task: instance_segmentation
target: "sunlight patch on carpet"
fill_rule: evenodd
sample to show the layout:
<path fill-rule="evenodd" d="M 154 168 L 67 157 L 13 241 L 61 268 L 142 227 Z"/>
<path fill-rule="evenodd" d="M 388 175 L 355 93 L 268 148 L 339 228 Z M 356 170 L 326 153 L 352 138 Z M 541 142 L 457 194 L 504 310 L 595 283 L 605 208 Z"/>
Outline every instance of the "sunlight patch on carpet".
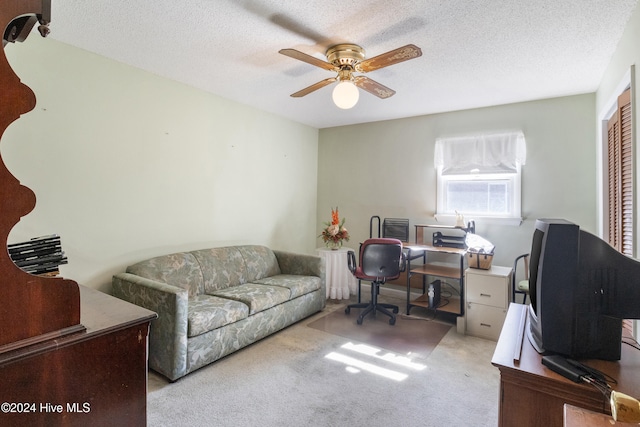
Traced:
<path fill-rule="evenodd" d="M 426 365 L 419 363 L 413 362 L 409 357 L 396 355 L 396 354 L 388 352 L 383 355 L 378 354 L 383 350 L 363 344 L 354 344 L 350 342 L 343 345 L 342 348 L 377 358 L 398 365 L 419 371 L 425 369 Z"/>
<path fill-rule="evenodd" d="M 409 375 L 398 370 L 396 368 L 407 368 L 413 370 L 419 371 L 425 369 L 426 365 L 414 362 L 410 358 L 387 352 L 380 354 L 384 350 L 362 344 L 355 344 L 348 342 L 340 347 L 347 353 L 351 353 L 352 355 L 344 354 L 340 352 L 331 352 L 324 357 L 328 359 L 345 364 L 347 372 L 354 373 L 358 373 L 364 371 L 396 381 L 404 381 Z M 387 368 L 379 365 L 385 363 L 392 366 L 397 365 L 395 369 Z M 364 360 L 364 358 L 368 358 L 372 359 L 370 362 Z"/>
<path fill-rule="evenodd" d="M 366 317 L 362 325 L 357 325 L 356 320 L 359 310 L 352 310 L 350 315 L 345 314 L 343 310 L 337 309 L 311 322 L 306 326 L 377 348 L 389 350 L 396 354 L 412 358 L 427 358 L 432 351 L 449 331 L 453 325 L 422 319 L 410 318 L 398 315 L 396 325 L 389 325 L 387 316 Z"/>
<path fill-rule="evenodd" d="M 324 357 L 326 358 L 346 364 L 348 367 L 355 368 L 398 381 L 402 381 L 408 377 L 408 375 L 372 364 L 340 353 L 333 352 Z"/>

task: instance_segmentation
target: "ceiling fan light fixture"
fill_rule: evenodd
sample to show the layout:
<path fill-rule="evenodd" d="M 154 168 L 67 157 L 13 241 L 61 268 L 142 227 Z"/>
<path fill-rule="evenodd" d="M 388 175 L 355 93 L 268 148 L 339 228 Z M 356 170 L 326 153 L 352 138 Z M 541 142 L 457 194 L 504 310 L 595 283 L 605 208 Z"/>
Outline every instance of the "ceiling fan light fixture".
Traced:
<path fill-rule="evenodd" d="M 338 73 L 337 77 L 327 78 L 292 94 L 291 97 L 300 98 L 337 81 L 338 83 L 333 91 L 332 98 L 337 107 L 344 109 L 352 108 L 358 102 L 359 94 L 359 88 L 381 99 L 385 99 L 394 95 L 395 91 L 367 77 L 360 75 L 354 78 L 353 72 L 366 73 L 422 56 L 421 48 L 411 44 L 387 52 L 369 59 L 365 59 L 365 50 L 358 45 L 343 43 L 331 47 L 325 52 L 328 62 L 294 49 L 281 49 L 279 53 L 329 71 Z"/>
<path fill-rule="evenodd" d="M 359 93 L 358 88 L 354 85 L 352 81 L 348 80 L 343 80 L 338 83 L 335 87 L 332 93 L 332 98 L 336 106 L 342 109 L 349 109 L 355 106 L 358 101 L 359 97 Z"/>

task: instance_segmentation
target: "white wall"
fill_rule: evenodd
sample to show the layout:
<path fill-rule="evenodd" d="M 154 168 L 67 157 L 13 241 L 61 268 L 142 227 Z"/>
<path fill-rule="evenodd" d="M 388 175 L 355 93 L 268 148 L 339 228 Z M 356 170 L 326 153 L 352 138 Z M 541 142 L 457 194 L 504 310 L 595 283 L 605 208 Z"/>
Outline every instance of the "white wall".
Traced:
<path fill-rule="evenodd" d="M 9 243 L 51 233 L 59 233 L 70 263 L 60 269 L 63 275 L 87 286 L 109 291 L 112 274 L 139 260 L 170 252 L 231 244 L 256 243 L 279 249 L 312 253 L 315 245 L 318 130 L 232 102 L 48 39 L 42 39 L 35 32 L 24 43 L 6 46 L 5 52 L 16 73 L 37 95 L 37 108 L 12 124 L 4 134 L 0 148 L 2 157 L 11 172 L 37 195 L 37 207 L 22 219 L 10 233 Z"/>
<path fill-rule="evenodd" d="M 476 221 L 477 232 L 497 245 L 493 264 L 510 266 L 517 255 L 529 251 L 535 218 L 560 217 L 568 219 L 591 231 L 596 227 L 596 201 L 594 94 L 589 94 L 381 122 L 320 130 L 318 178 L 318 235 L 322 221 L 330 221 L 330 207 L 338 205 L 353 238 L 347 245 L 357 249 L 358 243 L 369 237 L 370 216 L 410 218 L 411 239 L 415 238 L 413 224 L 435 224 L 436 173 L 433 163 L 434 142 L 437 137 L 494 131 L 520 129 L 524 132 L 527 143 L 527 162 L 522 171 L 522 209 L 525 220 L 521 226 L 499 225 Z"/>

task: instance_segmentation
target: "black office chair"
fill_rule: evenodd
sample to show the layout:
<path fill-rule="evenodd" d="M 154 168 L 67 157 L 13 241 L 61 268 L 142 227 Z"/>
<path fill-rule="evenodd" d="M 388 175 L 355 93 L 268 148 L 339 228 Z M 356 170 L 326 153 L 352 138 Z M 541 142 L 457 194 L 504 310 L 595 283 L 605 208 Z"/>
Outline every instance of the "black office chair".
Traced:
<path fill-rule="evenodd" d="M 522 303 L 526 305 L 527 297 L 529 294 L 529 253 L 520 255 L 515 259 L 513 268 L 512 281 L 512 302 L 516 302 L 516 293 L 524 294 Z M 518 273 L 517 275 L 519 261 L 523 261 L 524 266 L 524 270 L 521 276 L 524 277 L 520 280 L 518 280 Z"/>
<path fill-rule="evenodd" d="M 377 238 L 394 238 L 406 243 L 409 241 L 409 219 L 401 218 L 385 218 L 381 224 L 380 216 L 375 215 L 370 218 L 370 233 L 369 238 L 374 238 L 373 232 L 374 230 L 374 221 L 377 221 Z M 357 292 L 357 300 L 359 304 L 361 301 L 361 290 L 362 280 L 358 279 Z"/>
<path fill-rule="evenodd" d="M 345 309 L 345 313 L 349 315 L 351 308 L 364 308 L 357 320 L 357 324 L 361 325 L 365 316 L 371 312 L 375 313 L 379 311 L 390 317 L 389 324 L 394 325 L 396 321 L 396 315 L 399 310 L 397 305 L 378 303 L 379 287 L 388 280 L 396 279 L 405 268 L 405 259 L 402 249 L 402 243 L 399 239 L 385 238 L 371 238 L 362 243 L 359 254 L 360 263 L 357 267 L 353 250 L 348 252 L 348 265 L 350 270 L 358 280 L 371 281 L 371 301 L 367 303 L 350 304 Z"/>

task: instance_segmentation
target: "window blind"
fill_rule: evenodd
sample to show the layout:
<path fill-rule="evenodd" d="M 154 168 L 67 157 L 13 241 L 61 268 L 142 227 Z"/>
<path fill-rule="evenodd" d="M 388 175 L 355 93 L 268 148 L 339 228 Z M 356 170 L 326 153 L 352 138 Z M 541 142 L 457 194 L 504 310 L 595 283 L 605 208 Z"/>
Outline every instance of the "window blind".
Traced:
<path fill-rule="evenodd" d="M 524 136 L 522 132 L 499 133 L 448 138 L 438 138 L 435 145 L 434 162 L 436 168 L 441 167 L 443 175 L 458 174 L 511 173 L 516 172 L 518 167 L 526 163 L 526 145 Z"/>

